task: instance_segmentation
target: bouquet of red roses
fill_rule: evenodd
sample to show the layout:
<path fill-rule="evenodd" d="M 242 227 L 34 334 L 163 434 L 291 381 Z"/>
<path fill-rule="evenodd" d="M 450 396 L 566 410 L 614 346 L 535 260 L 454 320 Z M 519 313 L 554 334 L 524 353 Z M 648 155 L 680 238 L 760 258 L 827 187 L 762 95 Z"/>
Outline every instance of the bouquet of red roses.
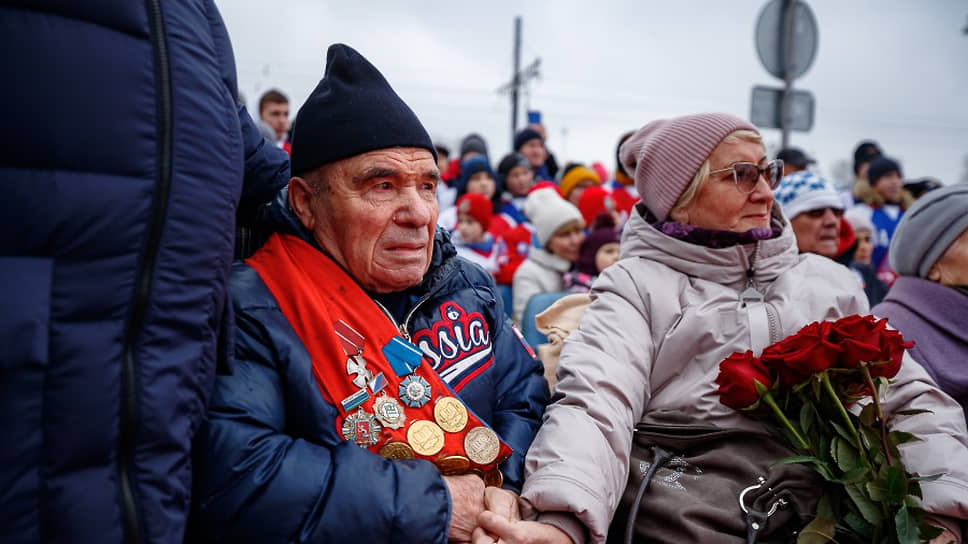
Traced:
<path fill-rule="evenodd" d="M 814 519 L 800 533 L 798 544 L 830 542 L 912 543 L 938 536 L 942 530 L 925 522 L 925 512 L 919 507 L 921 495 L 919 482 L 934 479 L 941 475 L 921 476 L 907 472 L 901 461 L 898 445 L 919 439 L 910 433 L 891 430 L 892 417 L 925 412 L 918 409 L 884 414 L 879 397 L 899 370 L 905 349 L 913 346 L 896 331 L 886 328 L 886 320 L 854 315 L 831 322 L 811 322 L 795 334 L 766 348 L 759 358 L 749 352 L 732 354 L 720 363 L 720 373 L 716 380 L 723 404 L 765 419 L 768 425 L 794 448 L 798 455 L 781 461 L 807 464 L 824 479 L 824 491 Z M 867 398 L 871 400 L 857 413 L 847 409 Z"/>

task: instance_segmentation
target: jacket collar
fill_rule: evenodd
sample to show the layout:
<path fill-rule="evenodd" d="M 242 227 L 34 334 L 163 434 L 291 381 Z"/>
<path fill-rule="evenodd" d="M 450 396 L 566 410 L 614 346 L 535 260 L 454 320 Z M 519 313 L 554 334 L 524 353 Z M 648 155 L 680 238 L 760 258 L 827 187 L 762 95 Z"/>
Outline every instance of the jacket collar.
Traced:
<path fill-rule="evenodd" d="M 747 282 L 747 272 L 752 264 L 755 282 L 770 282 L 798 262 L 799 258 L 793 230 L 778 206 L 773 206 L 772 222 L 782 228 L 781 234 L 774 238 L 751 243 L 716 249 L 689 243 L 664 234 L 648 223 L 639 211 L 635 208 L 624 230 L 621 242 L 621 258 L 640 257 L 658 262 L 686 275 L 740 288 Z"/>
<path fill-rule="evenodd" d="M 563 273 L 571 269 L 572 263 L 560 257 L 556 256 L 542 248 L 533 247 L 529 249 L 528 258 L 543 266 L 557 271 Z"/>
<path fill-rule="evenodd" d="M 915 277 L 903 276 L 898 278 L 892 286 L 885 300 L 899 304 L 903 306 L 953 337 L 968 340 L 968 332 L 965 328 L 965 323 L 968 323 L 968 302 L 963 294 L 957 292 L 947 286 L 928 280 Z"/>

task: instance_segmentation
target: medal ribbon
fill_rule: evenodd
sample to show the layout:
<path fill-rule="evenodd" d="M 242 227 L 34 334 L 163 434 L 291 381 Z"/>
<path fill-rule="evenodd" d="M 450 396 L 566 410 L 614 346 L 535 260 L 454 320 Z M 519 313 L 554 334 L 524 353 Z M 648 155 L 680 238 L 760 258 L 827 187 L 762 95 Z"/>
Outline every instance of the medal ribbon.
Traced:
<path fill-rule="evenodd" d="M 443 432 L 443 444 L 439 451 L 422 455 L 415 446 L 415 457 L 436 462 L 446 457 L 459 456 L 470 458 L 470 468 L 485 472 L 493 470 L 512 453 L 511 448 L 498 438 L 498 453 L 493 462 L 476 463 L 465 449 L 465 437 L 473 430 L 472 443 L 490 428 L 468 409 L 430 365 L 429 361 L 417 348 L 400 337 L 397 328 L 362 288 L 333 260 L 304 241 L 294 236 L 275 233 L 255 255 L 245 262 L 257 272 L 276 300 L 284 316 L 296 332 L 312 359 L 313 373 L 322 396 L 340 412 L 340 419 L 334 422 L 338 433 L 376 453 L 389 443 L 400 442 L 413 446 L 408 439 L 408 432 L 415 422 L 423 422 L 410 435 L 419 444 L 429 428 L 436 427 L 434 406 L 443 399 L 455 399 L 467 410 L 467 423 L 457 432 Z M 374 413 L 374 403 L 383 395 L 396 399 L 407 419 L 397 430 L 384 425 L 376 431 L 363 415 Z M 421 381 L 429 386 L 429 400 L 418 407 L 419 401 L 402 396 L 401 385 Z M 353 436 L 347 437 L 347 428 L 353 430 Z M 443 401 L 450 408 L 454 401 Z M 370 431 L 374 442 L 367 440 Z"/>

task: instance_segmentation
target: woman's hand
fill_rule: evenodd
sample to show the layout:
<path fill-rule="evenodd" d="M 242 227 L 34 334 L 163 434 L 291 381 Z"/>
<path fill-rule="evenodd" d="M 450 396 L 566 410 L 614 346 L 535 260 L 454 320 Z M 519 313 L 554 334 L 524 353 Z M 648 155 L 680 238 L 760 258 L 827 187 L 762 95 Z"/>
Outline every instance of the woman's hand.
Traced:
<path fill-rule="evenodd" d="M 929 544 L 958 544 L 959 542 L 958 538 L 949 530 L 945 529 L 943 533 L 931 540 Z"/>
<path fill-rule="evenodd" d="M 573 544 L 571 538 L 561 530 L 551 525 L 533 521 L 512 521 L 490 511 L 484 511 L 478 519 L 479 527 L 475 530 L 472 541 L 473 544 Z"/>

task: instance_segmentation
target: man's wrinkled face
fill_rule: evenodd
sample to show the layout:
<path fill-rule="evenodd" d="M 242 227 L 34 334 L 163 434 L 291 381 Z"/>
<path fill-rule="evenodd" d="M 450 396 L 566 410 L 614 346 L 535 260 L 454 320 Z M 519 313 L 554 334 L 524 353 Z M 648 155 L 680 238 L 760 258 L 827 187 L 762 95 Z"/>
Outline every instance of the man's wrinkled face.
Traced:
<path fill-rule="evenodd" d="M 376 150 L 328 164 L 313 172 L 323 178 L 319 190 L 312 181 L 294 177 L 290 185 L 290 202 L 305 227 L 312 231 L 316 241 L 366 289 L 378 293 L 395 292 L 419 284 L 429 267 L 433 251 L 433 242 L 438 213 L 436 190 L 440 175 L 432 154 L 424 148 L 400 148 Z"/>
<path fill-rule="evenodd" d="M 266 102 L 263 106 L 260 112 L 261 119 L 269 125 L 273 129 L 276 134 L 277 139 L 282 138 L 288 131 L 290 127 L 289 112 L 289 104 L 285 102 Z"/>
<path fill-rule="evenodd" d="M 832 258 L 836 256 L 839 245 L 840 219 L 843 214 L 843 209 L 825 207 L 800 213 L 790 221 L 796 237 L 798 248 L 801 252 L 815 253 Z"/>

